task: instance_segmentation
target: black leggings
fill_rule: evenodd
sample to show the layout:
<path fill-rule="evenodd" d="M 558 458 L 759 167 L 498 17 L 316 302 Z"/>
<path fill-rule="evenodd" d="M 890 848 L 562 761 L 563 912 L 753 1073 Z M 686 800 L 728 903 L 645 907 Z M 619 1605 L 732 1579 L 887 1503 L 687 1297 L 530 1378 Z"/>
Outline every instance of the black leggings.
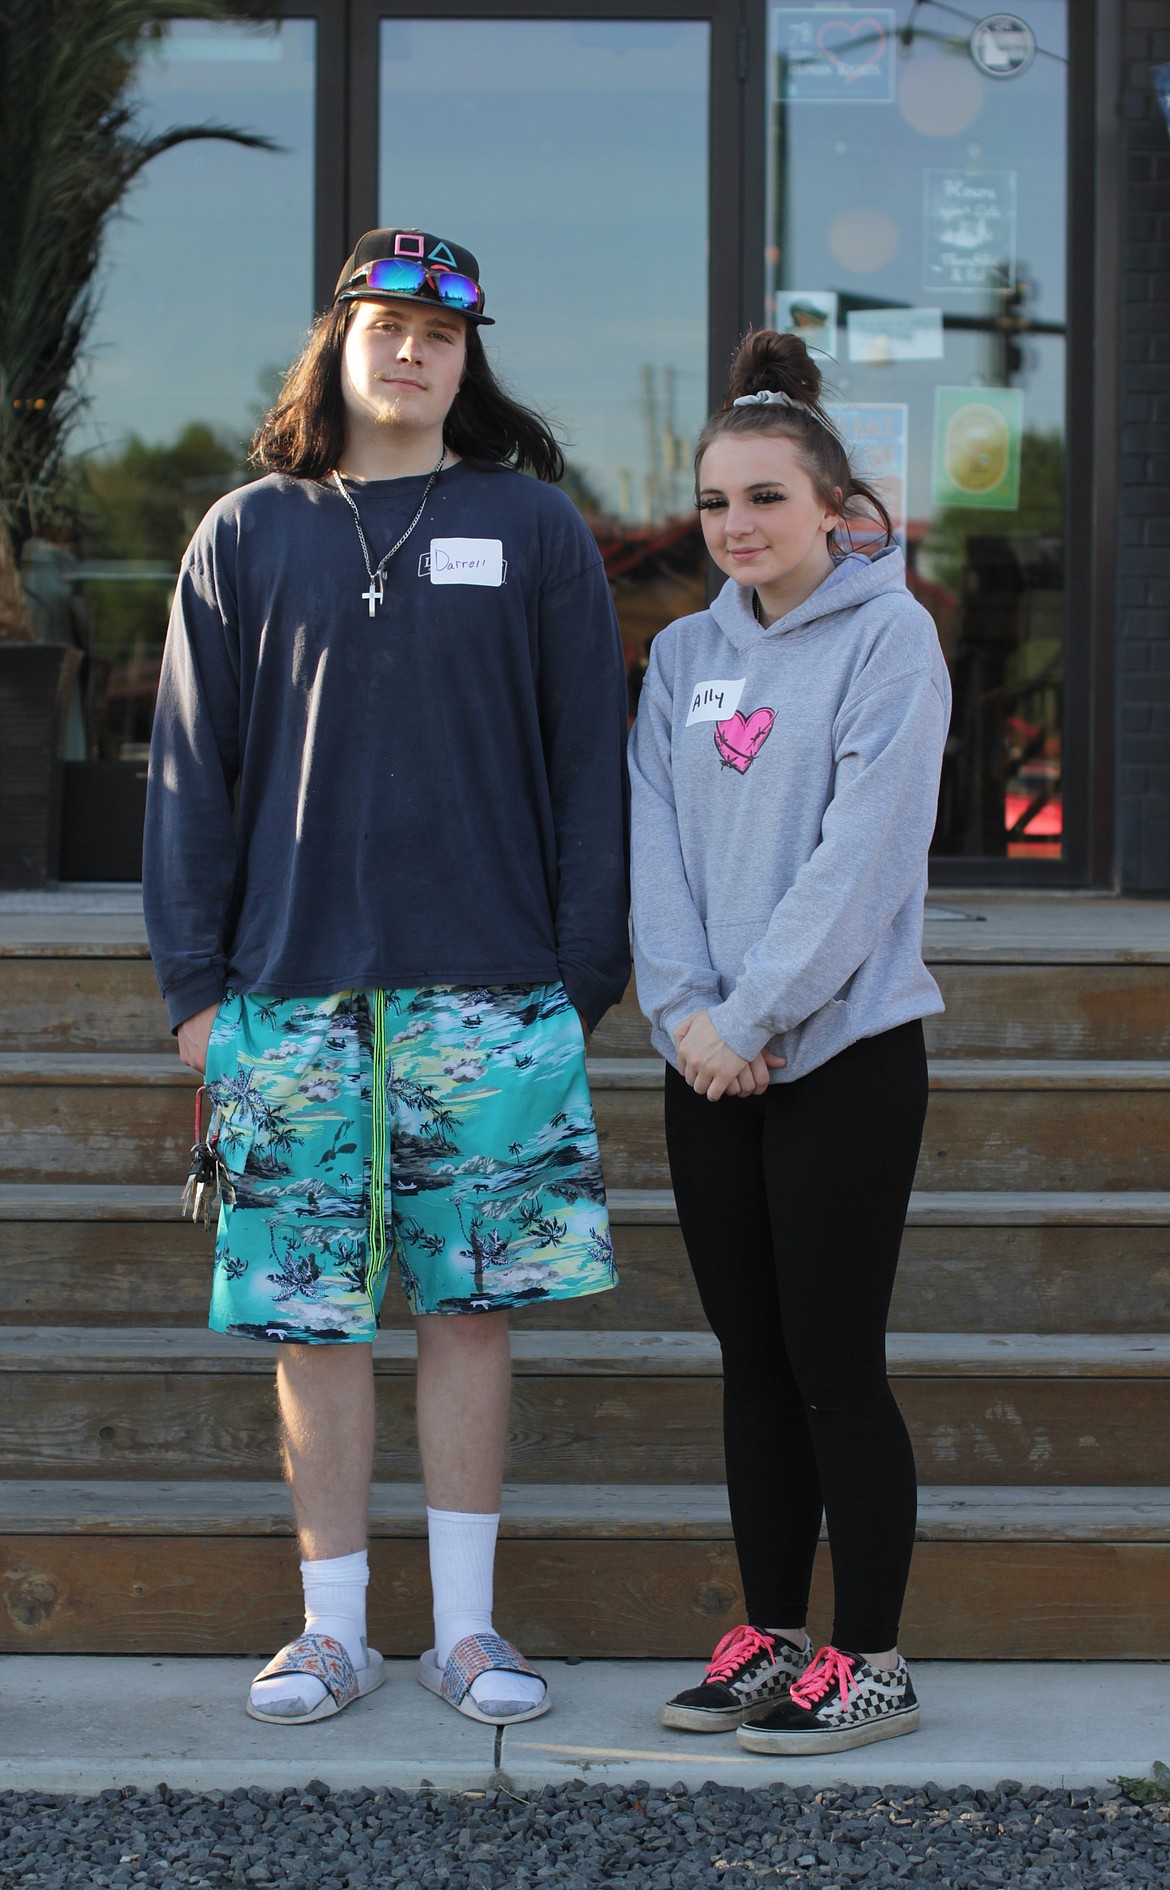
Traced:
<path fill-rule="evenodd" d="M 917 1519 L 913 1448 L 886 1376 L 885 1327 L 927 1103 L 927 1070 L 921 1022 L 915 1021 L 853 1045 L 802 1080 L 773 1085 L 764 1096 L 707 1102 L 668 1065 L 665 1095 L 666 1137 L 681 1228 L 706 1316 L 721 1346 L 724 1372 L 724 1440 L 731 1515 L 748 1620 L 758 1626 L 798 1626 L 805 1621 L 822 1509 L 827 1519 L 835 1589 L 834 1644 L 855 1652 L 880 1652 L 895 1646 Z"/>

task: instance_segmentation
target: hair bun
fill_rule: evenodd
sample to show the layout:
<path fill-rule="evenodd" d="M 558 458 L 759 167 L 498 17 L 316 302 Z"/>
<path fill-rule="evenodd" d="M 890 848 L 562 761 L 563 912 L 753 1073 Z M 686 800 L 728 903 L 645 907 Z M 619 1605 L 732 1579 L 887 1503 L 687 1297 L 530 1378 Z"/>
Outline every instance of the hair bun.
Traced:
<path fill-rule="evenodd" d="M 725 405 L 729 406 L 739 397 L 765 391 L 780 392 L 810 407 L 818 403 L 822 382 L 821 373 L 800 336 L 768 329 L 749 331 L 740 344 L 733 360 Z"/>

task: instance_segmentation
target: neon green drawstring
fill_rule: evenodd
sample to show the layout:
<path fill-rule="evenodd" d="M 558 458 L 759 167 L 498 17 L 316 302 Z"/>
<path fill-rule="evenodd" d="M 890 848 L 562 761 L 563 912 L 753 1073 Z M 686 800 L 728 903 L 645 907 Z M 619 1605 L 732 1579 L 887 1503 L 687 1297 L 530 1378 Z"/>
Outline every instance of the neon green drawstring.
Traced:
<path fill-rule="evenodd" d="M 375 990 L 371 995 L 372 1037 L 372 1099 L 370 1205 L 368 1250 L 369 1257 L 365 1286 L 372 1305 L 375 1281 L 385 1265 L 387 1251 L 384 1204 L 387 1145 L 387 1116 L 386 1103 L 388 1080 L 386 1041 L 386 999 L 384 990 Z"/>

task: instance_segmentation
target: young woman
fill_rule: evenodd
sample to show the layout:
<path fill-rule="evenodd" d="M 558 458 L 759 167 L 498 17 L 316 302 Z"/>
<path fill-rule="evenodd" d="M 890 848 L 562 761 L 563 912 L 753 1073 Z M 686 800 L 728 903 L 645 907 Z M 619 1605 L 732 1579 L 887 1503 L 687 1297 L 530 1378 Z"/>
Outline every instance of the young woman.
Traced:
<path fill-rule="evenodd" d="M 723 1350 L 725 1465 L 748 1621 L 719 1642 L 704 1680 L 662 1709 L 666 1725 L 699 1730 L 734 1728 L 752 1751 L 818 1753 L 910 1731 L 918 1724 L 917 1701 L 896 1641 L 917 1513 L 911 1442 L 885 1376 L 884 1330 L 928 1094 L 921 1018 L 943 1008 L 921 956 L 923 904 L 950 694 L 933 622 L 905 589 L 903 559 L 878 496 L 853 476 L 842 442 L 820 401 L 820 374 L 799 337 L 760 331 L 740 345 L 726 402 L 701 433 L 695 465 L 706 547 L 728 579 L 710 609 L 673 623 L 655 639 L 632 738 L 634 951 L 638 993 L 666 1067 L 665 1127 L 680 1224 L 705 1311 Z M 827 1517 L 837 1604 L 832 1642 L 813 1655 L 804 1624 L 822 1511 Z M 851 549 L 850 527 L 864 517 L 868 546 L 885 529 L 878 549 Z"/>

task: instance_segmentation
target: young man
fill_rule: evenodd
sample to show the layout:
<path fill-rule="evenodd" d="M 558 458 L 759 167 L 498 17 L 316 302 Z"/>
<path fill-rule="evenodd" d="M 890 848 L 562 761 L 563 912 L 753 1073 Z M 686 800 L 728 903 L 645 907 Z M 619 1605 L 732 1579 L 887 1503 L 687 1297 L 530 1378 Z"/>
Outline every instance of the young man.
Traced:
<path fill-rule="evenodd" d="M 419 1678 L 467 1715 L 497 1723 L 546 1711 L 546 1685 L 492 1626 L 492 1576 L 510 1389 L 507 1307 L 605 1289 L 616 1281 L 584 1061 L 584 1039 L 628 980 L 624 666 L 605 574 L 592 535 L 554 482 L 564 465 L 549 428 L 494 381 L 477 331 L 488 319 L 473 255 L 423 231 L 395 229 L 363 236 L 254 445 L 264 476 L 213 507 L 184 557 L 163 666 L 152 751 L 143 887 L 152 952 L 183 1062 L 207 1074 L 223 1186 L 210 1325 L 279 1346 L 276 1369 L 283 1447 L 302 1552 L 306 1629 L 256 1677 L 248 1712 L 284 1724 L 326 1717 L 381 1683 L 382 1661 L 365 1639 L 366 1523 L 375 1431 L 371 1344 L 392 1259 L 418 1326 L 418 1426 L 427 1499 L 436 1638 Z"/>

